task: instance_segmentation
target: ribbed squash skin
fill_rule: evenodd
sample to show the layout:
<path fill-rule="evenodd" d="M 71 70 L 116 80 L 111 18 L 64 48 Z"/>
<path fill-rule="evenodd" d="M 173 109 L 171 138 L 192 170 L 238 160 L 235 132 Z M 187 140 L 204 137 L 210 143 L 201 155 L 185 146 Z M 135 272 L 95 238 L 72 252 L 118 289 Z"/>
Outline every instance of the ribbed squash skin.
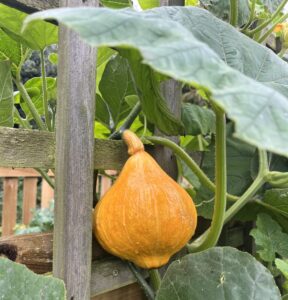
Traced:
<path fill-rule="evenodd" d="M 129 152 L 132 156 L 128 159 L 116 181 L 96 206 L 94 217 L 95 223 L 95 233 L 96 237 L 105 250 L 117 256 L 130 261 L 143 268 L 157 268 L 167 263 L 170 257 L 185 245 L 194 233 L 197 221 L 197 215 L 194 203 L 186 191 L 165 173 L 151 156 L 143 150 L 143 143 L 131 132 L 125 131 Z"/>

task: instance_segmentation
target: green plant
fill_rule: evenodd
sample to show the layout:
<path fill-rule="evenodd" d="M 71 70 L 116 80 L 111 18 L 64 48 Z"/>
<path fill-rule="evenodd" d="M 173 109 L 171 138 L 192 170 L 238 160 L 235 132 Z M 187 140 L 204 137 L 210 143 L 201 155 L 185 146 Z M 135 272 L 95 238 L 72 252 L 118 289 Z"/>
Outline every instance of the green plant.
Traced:
<path fill-rule="evenodd" d="M 188 243 L 186 250 L 192 253 L 171 264 L 162 280 L 154 269 L 150 272 L 154 293 L 131 263 L 131 268 L 146 291 L 149 299 L 203 299 L 202 289 L 205 288 L 205 299 L 224 299 L 232 295 L 238 299 L 259 298 L 281 299 L 280 293 L 271 275 L 286 277 L 287 251 L 281 245 L 286 245 L 288 229 L 287 190 L 288 154 L 288 66 L 281 58 L 283 51 L 277 55 L 262 45 L 272 33 L 279 22 L 284 22 L 287 15 L 281 12 L 288 0 L 215 1 L 201 0 L 198 7 L 164 7 L 140 12 L 118 8 L 131 7 L 131 1 L 103 1 L 103 5 L 119 9 L 102 9 L 83 8 L 47 11 L 33 15 L 25 20 L 25 31 L 20 31 L 25 15 L 19 16 L 17 26 L 6 21 L 5 16 L 18 16 L 16 11 L 0 6 L 0 36 L 3 41 L 0 45 L 0 78 L 3 92 L 0 101 L 0 126 L 13 126 L 13 120 L 25 128 L 30 128 L 32 120 L 40 130 L 54 130 L 55 100 L 56 79 L 46 78 L 43 65 L 43 50 L 50 42 L 55 44 L 56 27 L 40 20 L 46 18 L 55 19 L 78 32 L 86 42 L 98 48 L 95 125 L 95 136 L 99 138 L 119 138 L 122 132 L 129 127 L 140 136 L 144 142 L 163 145 L 172 149 L 177 157 L 180 174 L 188 180 L 187 191 L 193 195 L 199 216 L 212 220 L 210 228 Z M 258 258 L 261 264 L 249 254 L 244 254 L 234 249 L 214 247 L 225 223 L 256 221 L 256 226 L 251 232 L 257 246 L 257 253 L 250 253 Z M 161 86 L 169 77 L 183 82 L 183 98 L 181 118 L 175 117 L 166 104 L 161 93 Z M 40 51 L 42 59 L 42 77 L 21 82 L 19 71 L 32 49 Z M 153 135 L 156 127 L 167 135 L 180 135 L 180 145 Z M 13 106 L 14 98 L 26 116 L 21 115 Z M 197 164 L 192 158 L 195 150 L 200 152 L 201 157 Z M 13 96 L 12 80 L 19 91 Z M 284 297 L 286 287 L 277 283 Z M 49 35 L 48 44 L 41 38 Z M 186 1 L 194 6 L 196 1 Z M 202 283 L 198 278 L 205 278 Z"/>

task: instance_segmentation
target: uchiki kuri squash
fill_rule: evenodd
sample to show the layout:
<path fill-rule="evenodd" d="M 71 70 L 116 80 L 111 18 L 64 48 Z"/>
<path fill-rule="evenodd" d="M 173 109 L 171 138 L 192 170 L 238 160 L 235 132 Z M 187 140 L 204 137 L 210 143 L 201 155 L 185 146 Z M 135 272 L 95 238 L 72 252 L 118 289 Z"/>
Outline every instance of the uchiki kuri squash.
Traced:
<path fill-rule="evenodd" d="M 182 248 L 194 234 L 197 222 L 197 215 L 194 203 L 186 191 L 165 173 L 153 158 L 145 151 L 142 142 L 133 132 L 125 130 L 122 137 L 127 144 L 130 157 L 125 164 L 119 176 L 114 184 L 96 205 L 94 217 L 96 237 L 105 250 L 122 258 L 133 262 L 137 265 L 144 268 L 156 268 L 166 264 L 171 256 Z"/>

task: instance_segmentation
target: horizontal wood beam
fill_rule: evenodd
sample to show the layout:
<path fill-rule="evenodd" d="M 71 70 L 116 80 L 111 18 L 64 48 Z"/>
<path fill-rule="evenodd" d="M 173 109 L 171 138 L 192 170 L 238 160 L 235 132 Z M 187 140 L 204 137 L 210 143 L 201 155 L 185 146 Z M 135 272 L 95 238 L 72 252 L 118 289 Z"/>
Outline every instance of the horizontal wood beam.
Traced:
<path fill-rule="evenodd" d="M 48 9 L 57 8 L 59 7 L 59 0 L 0 0 L 0 3 L 2 3 L 6 5 L 26 13 L 28 14 L 39 11 Z"/>
<path fill-rule="evenodd" d="M 0 238 L 0 256 L 5 253 L 4 249 L 6 249 L 6 253 L 9 253 L 9 246 L 16 246 L 17 250 L 17 262 L 25 265 L 30 269 L 37 273 L 41 274 L 52 271 L 53 241 L 53 233 L 31 233 L 33 234 L 28 234 L 4 237 Z M 102 249 L 93 237 L 92 258 L 93 258 L 91 274 L 91 297 L 103 294 L 122 287 L 130 285 L 136 281 L 127 264 L 121 260 L 115 257 L 113 257 Z"/>
<path fill-rule="evenodd" d="M 0 167 L 29 168 L 34 168 L 55 169 L 55 137 L 53 133 L 35 130 L 19 129 L 0 127 Z M 128 157 L 127 148 L 122 141 L 95 139 L 94 158 L 94 169 L 114 170 L 120 170 Z"/>

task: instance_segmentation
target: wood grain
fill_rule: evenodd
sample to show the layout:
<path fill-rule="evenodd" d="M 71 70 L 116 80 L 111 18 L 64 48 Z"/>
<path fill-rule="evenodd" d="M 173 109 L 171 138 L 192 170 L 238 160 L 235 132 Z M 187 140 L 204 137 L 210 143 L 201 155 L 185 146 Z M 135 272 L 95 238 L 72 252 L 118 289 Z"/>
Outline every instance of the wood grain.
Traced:
<path fill-rule="evenodd" d="M 37 184 L 38 178 L 34 178 L 32 177 L 30 178 L 24 178 L 23 183 L 23 201 L 22 216 L 22 220 L 23 224 L 28 225 L 30 222 L 33 216 L 33 210 L 34 210 L 36 206 L 37 190 Z"/>
<path fill-rule="evenodd" d="M 2 3 L 13 8 L 17 9 L 21 11 L 29 14 L 38 11 L 59 7 L 59 0 L 0 0 L 0 3 Z"/>
<path fill-rule="evenodd" d="M 32 168 L 55 169 L 55 138 L 53 133 L 45 132 L 41 132 L 36 130 L 18 129 L 0 127 L 0 166 L 3 167 L 26 168 Z M 127 148 L 122 141 L 118 141 L 95 139 L 94 144 L 94 168 L 97 169 L 110 170 L 108 169 L 117 170 L 121 169 L 128 157 Z M 0 167 L 0 176 L 3 176 L 2 171 Z"/>
<path fill-rule="evenodd" d="M 67 300 L 90 300 L 91 259 L 92 255 L 92 232 L 91 211 L 93 200 L 94 140 L 95 96 L 96 70 L 96 60 L 97 54 L 96 49 L 92 48 L 81 40 L 78 34 L 64 26 L 60 24 L 59 31 L 59 44 L 58 53 L 59 57 L 58 72 L 58 89 L 56 123 L 56 151 L 55 158 L 56 164 L 55 183 L 55 216 L 53 254 L 53 275 L 64 280 L 67 292 Z M 60 7 L 98 6 L 98 1 L 94 0 L 69 0 L 60 0 Z"/>
<path fill-rule="evenodd" d="M 17 210 L 17 200 L 18 182 L 18 178 L 6 178 L 4 179 L 3 188 L 4 189 L 3 196 L 2 218 L 2 236 L 7 236 L 13 234 L 14 228 L 16 224 Z"/>

